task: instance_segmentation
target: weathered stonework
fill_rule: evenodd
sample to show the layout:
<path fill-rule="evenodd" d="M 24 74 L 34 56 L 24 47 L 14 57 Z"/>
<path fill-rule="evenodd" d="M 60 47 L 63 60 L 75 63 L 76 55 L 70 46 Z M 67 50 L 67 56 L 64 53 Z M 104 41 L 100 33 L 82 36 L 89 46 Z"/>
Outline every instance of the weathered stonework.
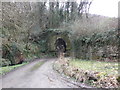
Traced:
<path fill-rule="evenodd" d="M 57 31 L 52 31 L 52 33 L 49 33 L 48 39 L 47 44 L 48 42 L 49 51 L 56 51 L 56 43 L 55 45 L 56 42 L 59 38 L 64 40 L 66 44 L 66 56 L 68 56 L 72 53 L 70 53 L 72 49 L 72 46 L 70 38 L 68 34 L 68 33 Z"/>

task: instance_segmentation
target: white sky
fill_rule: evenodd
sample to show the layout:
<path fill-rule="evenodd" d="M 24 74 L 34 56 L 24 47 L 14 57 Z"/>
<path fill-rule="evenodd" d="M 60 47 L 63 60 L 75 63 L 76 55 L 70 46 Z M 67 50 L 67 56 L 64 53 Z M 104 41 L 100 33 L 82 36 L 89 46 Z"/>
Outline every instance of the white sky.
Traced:
<path fill-rule="evenodd" d="M 120 0 L 93 0 L 92 4 L 91 5 L 89 13 L 94 14 L 102 15 L 105 16 L 114 17 L 118 17 L 118 3 Z M 21 2 L 30 1 L 34 2 L 37 1 L 43 2 L 44 1 L 57 1 L 55 0 L 2 0 L 3 2 L 8 1 L 17 1 Z M 68 1 L 66 0 L 58 0 L 59 2 L 63 2 Z M 68 0 L 70 1 L 75 1 L 79 2 L 81 0 Z"/>
<path fill-rule="evenodd" d="M 91 5 L 89 13 L 101 15 L 105 16 L 114 17 L 118 17 L 118 3 L 120 0 L 93 0 L 92 4 Z"/>

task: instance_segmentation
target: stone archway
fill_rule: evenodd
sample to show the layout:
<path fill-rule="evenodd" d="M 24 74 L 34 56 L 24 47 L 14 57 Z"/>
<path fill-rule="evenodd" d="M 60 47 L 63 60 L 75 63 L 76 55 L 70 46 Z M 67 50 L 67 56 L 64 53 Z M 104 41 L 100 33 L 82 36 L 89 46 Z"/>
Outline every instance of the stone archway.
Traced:
<path fill-rule="evenodd" d="M 61 52 L 65 53 L 65 56 L 69 56 L 73 53 L 71 53 L 72 47 L 71 41 L 68 33 L 65 33 L 57 31 L 55 33 L 54 31 L 49 34 L 49 38 L 47 40 L 48 44 L 47 42 L 48 47 L 48 51 L 50 52 L 54 52 L 56 55 L 57 53 Z M 57 48 L 58 46 L 58 50 Z M 59 52 L 58 51 L 59 48 Z"/>
<path fill-rule="evenodd" d="M 66 51 L 66 43 L 62 38 L 58 38 L 55 43 L 55 47 L 58 52 L 60 52 L 65 53 Z"/>

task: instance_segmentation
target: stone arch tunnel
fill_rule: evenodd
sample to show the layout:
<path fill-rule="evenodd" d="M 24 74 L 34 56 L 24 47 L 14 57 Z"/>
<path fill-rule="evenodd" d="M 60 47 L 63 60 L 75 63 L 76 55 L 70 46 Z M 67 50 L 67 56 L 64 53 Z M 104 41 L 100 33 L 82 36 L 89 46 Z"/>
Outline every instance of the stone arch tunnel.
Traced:
<path fill-rule="evenodd" d="M 67 33 L 59 32 L 60 33 L 57 32 L 53 33 L 53 34 L 49 36 L 48 43 L 49 51 L 53 51 L 58 52 L 58 50 L 64 52 L 66 56 L 70 56 L 71 54 L 72 45 L 70 39 L 70 38 Z"/>
<path fill-rule="evenodd" d="M 41 51 L 39 52 L 47 53 L 52 52 L 50 53 L 54 52 L 52 53 L 56 52 L 54 53 L 58 52 L 58 49 L 62 50 L 65 54 L 65 56 L 69 56 L 73 53 L 71 53 L 73 46 L 74 45 L 70 42 L 72 42 L 69 35 L 71 35 L 69 33 L 64 30 L 65 31 L 61 30 L 53 30 L 55 29 L 49 30 L 50 29 L 46 30 L 40 34 L 39 34 L 35 36 L 33 36 L 34 39 L 32 41 L 34 40 L 35 44 L 36 42 L 37 44 L 40 48 Z M 42 48 L 40 46 L 41 44 Z"/>
<path fill-rule="evenodd" d="M 62 52 L 64 52 L 65 54 L 66 50 L 66 43 L 62 38 L 58 38 L 55 43 L 55 47 L 57 51 Z"/>

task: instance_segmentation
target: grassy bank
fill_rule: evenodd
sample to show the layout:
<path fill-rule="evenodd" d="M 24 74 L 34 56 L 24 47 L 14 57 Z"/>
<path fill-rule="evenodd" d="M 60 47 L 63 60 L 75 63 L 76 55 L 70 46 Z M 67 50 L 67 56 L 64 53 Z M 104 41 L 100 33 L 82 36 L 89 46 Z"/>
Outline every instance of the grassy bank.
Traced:
<path fill-rule="evenodd" d="M 3 75 L 13 70 L 26 64 L 28 63 L 26 62 L 24 62 L 24 63 L 12 66 L 0 67 L 0 75 Z"/>
<path fill-rule="evenodd" d="M 75 79 L 75 81 L 89 85 L 93 87 L 104 88 L 118 88 L 120 84 L 120 77 L 118 73 L 118 63 L 116 62 L 107 62 L 99 61 L 87 60 L 73 59 L 69 59 L 65 58 L 63 59 L 59 59 L 59 60 L 55 62 L 54 66 L 55 70 L 62 74 L 64 74 L 72 79 Z"/>
<path fill-rule="evenodd" d="M 101 72 L 105 75 L 113 75 L 117 76 L 118 74 L 118 63 L 116 62 L 104 62 L 89 60 L 90 61 L 86 60 L 82 60 L 76 59 L 74 60 L 70 60 L 70 65 L 81 68 L 83 70 L 93 71 L 97 72 Z"/>

